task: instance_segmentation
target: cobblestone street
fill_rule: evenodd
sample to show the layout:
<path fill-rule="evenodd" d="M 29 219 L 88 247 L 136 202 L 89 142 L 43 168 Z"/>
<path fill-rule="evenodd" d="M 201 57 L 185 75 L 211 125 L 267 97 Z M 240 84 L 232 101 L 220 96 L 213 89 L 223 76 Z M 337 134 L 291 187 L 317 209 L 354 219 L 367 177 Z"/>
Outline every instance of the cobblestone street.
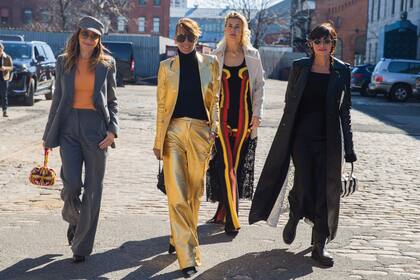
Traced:
<path fill-rule="evenodd" d="M 62 203 L 59 194 L 62 185 L 61 178 L 52 189 L 35 187 L 29 183 L 28 176 L 31 169 L 42 162 L 43 154 L 41 139 L 51 101 L 40 98 L 32 108 L 11 103 L 8 120 L 0 117 L 0 279 L 176 279 L 181 277 L 175 257 L 166 254 L 169 230 L 166 197 L 156 189 L 157 162 L 152 154 L 155 120 L 155 86 L 127 86 L 118 90 L 121 131 L 116 143 L 117 148 L 110 150 L 95 248 L 91 257 L 80 266 L 70 263 L 71 252 L 66 243 L 66 224 L 61 218 Z M 204 200 L 200 211 L 200 241 L 202 245 L 203 264 L 196 279 L 233 279 L 237 280 L 278 279 L 420 279 L 420 101 L 413 100 L 403 104 L 387 102 L 383 97 L 367 98 L 354 93 L 352 117 L 355 147 L 358 159 L 355 165 L 355 174 L 359 181 L 359 191 L 352 196 L 342 200 L 340 222 L 337 238 L 327 246 L 336 258 L 332 269 L 321 269 L 310 259 L 310 229 L 303 221 L 299 224 L 297 238 L 290 247 L 283 243 L 281 233 L 288 215 L 283 215 L 277 229 L 261 223 L 249 227 L 247 220 L 250 202 L 242 201 L 240 209 L 241 232 L 233 241 L 224 234 L 223 227 L 204 223 L 213 216 L 216 205 Z M 259 133 L 255 176 L 257 181 L 282 114 L 286 82 L 269 80 L 267 84 L 264 117 Z M 59 174 L 60 162 L 58 149 L 54 149 L 50 157 L 50 164 Z"/>

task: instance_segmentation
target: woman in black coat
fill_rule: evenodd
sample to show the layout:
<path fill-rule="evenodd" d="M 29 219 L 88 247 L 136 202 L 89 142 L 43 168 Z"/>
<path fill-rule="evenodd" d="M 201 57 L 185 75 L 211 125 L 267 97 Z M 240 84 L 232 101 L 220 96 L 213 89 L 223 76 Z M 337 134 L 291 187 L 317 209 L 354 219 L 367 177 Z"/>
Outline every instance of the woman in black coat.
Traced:
<path fill-rule="evenodd" d="M 316 27 L 310 34 L 308 43 L 312 51 L 312 56 L 294 61 L 289 78 L 285 101 L 284 113 L 258 183 L 252 204 L 249 219 L 250 224 L 263 220 L 276 224 L 285 189 L 287 175 L 291 158 L 295 167 L 294 183 L 288 197 L 290 208 L 289 219 L 283 231 L 283 239 L 286 244 L 291 244 L 295 238 L 296 228 L 300 219 L 304 218 L 313 224 L 312 239 L 313 244 L 312 257 L 322 265 L 329 267 L 333 265 L 333 259 L 325 250 L 325 243 L 335 238 L 338 224 L 341 185 L 342 159 L 343 151 L 347 162 L 356 162 L 356 157 L 353 147 L 350 112 L 351 106 L 350 77 L 350 70 L 348 65 L 333 57 L 337 36 L 336 32 L 330 24 L 325 23 Z"/>

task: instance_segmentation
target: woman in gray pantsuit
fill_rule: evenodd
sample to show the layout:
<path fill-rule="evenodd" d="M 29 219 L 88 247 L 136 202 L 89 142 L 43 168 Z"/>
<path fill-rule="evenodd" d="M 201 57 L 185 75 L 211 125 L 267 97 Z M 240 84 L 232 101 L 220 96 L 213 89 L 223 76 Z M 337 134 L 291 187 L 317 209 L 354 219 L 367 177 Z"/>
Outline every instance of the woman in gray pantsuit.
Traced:
<path fill-rule="evenodd" d="M 64 54 L 58 57 L 56 68 L 56 84 L 48 120 L 43 138 L 45 148 L 52 148 L 60 146 L 60 153 L 62 161 L 61 176 L 63 183 L 63 189 L 60 195 L 64 202 L 62 213 L 63 219 L 69 223 L 67 237 L 73 253 L 73 262 L 83 262 L 86 256 L 91 254 L 98 221 L 108 146 L 115 147 L 114 140 L 118 133 L 117 103 L 115 94 L 116 76 L 115 62 L 113 58 L 105 55 L 101 39 L 104 28 L 103 24 L 94 17 L 85 17 L 80 20 L 78 30 L 73 34 L 68 43 Z M 85 176 L 82 182 L 82 169 L 83 163 L 85 168 Z M 80 197 L 82 186 L 84 190 L 82 200 Z"/>

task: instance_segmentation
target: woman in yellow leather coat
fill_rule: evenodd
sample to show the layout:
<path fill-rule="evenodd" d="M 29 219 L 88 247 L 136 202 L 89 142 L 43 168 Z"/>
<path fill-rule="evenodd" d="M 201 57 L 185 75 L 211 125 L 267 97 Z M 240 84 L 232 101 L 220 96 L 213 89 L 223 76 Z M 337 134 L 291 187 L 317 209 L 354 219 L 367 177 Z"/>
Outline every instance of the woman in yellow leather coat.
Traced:
<path fill-rule="evenodd" d="M 200 199 L 204 191 L 205 176 L 215 136 L 218 131 L 219 123 L 219 66 L 215 56 L 200 54 L 195 51 L 195 46 L 200 35 L 200 28 L 196 22 L 187 18 L 183 18 L 178 21 L 176 28 L 175 41 L 178 47 L 178 55 L 161 62 L 158 75 L 157 100 L 157 117 L 155 142 L 153 150 L 155 155 L 159 160 L 163 159 L 165 184 L 168 201 L 171 231 L 171 237 L 169 247 L 169 253 L 176 251 L 180 267 L 185 277 L 190 277 L 197 272 L 195 267 L 201 264 L 197 231 L 198 214 L 200 203 Z"/>

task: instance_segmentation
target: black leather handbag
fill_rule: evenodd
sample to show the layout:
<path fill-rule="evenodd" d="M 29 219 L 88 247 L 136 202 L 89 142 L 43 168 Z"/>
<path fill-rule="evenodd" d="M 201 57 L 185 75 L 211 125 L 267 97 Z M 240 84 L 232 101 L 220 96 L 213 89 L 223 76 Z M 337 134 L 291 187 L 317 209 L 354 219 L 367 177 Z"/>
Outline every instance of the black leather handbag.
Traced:
<path fill-rule="evenodd" d="M 161 165 L 161 161 L 159 161 L 159 168 L 157 178 L 157 188 L 162 192 L 165 194 L 166 194 L 166 192 L 164 180 L 164 176 L 163 167 Z"/>
<path fill-rule="evenodd" d="M 358 186 L 356 177 L 354 177 L 353 172 L 353 163 L 351 163 L 351 169 L 350 174 L 342 174 L 341 182 L 342 180 L 341 189 L 341 198 L 346 197 L 352 194 L 356 191 Z"/>

